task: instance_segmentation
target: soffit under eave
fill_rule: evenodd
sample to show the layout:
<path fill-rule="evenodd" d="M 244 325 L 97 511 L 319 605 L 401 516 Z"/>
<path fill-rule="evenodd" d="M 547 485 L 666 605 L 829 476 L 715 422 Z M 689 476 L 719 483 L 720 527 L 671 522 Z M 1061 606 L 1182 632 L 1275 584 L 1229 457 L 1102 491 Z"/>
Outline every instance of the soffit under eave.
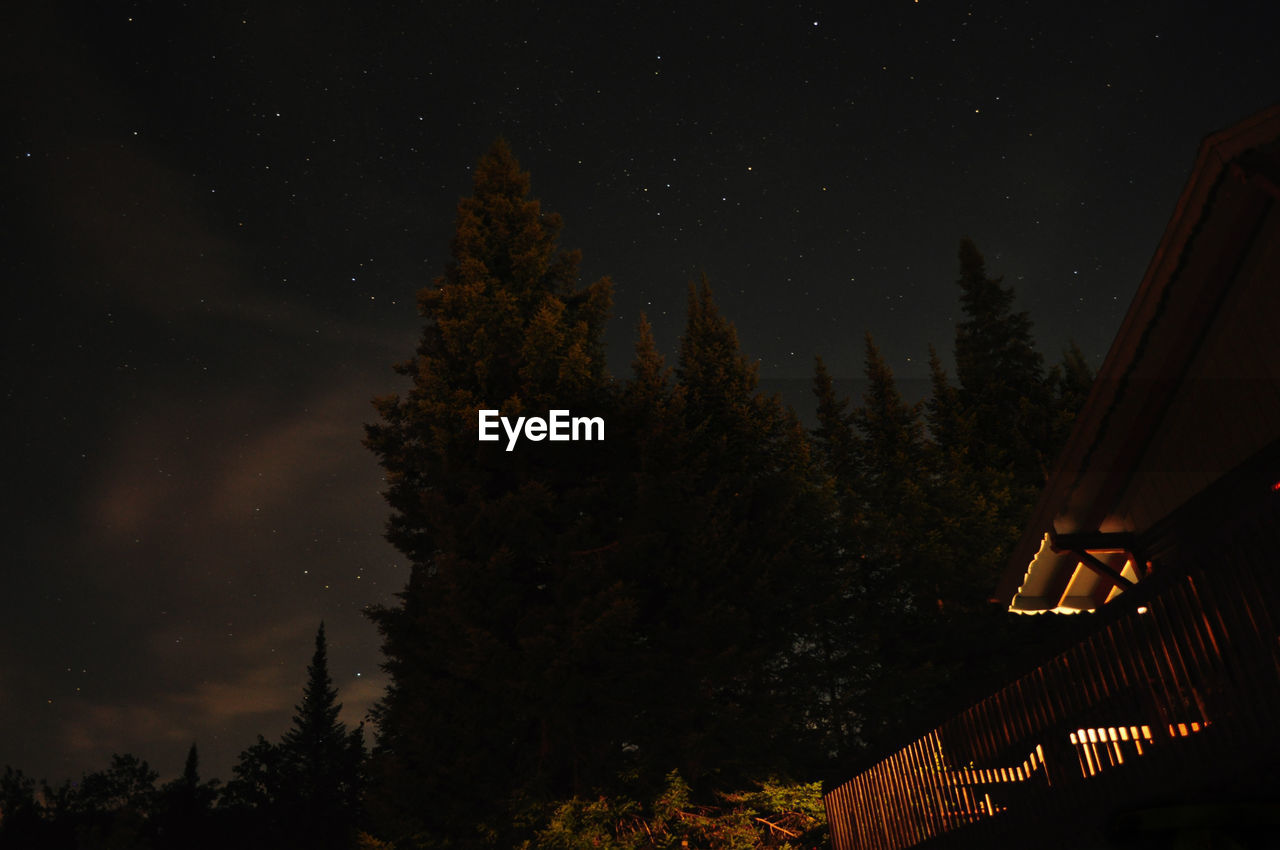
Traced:
<path fill-rule="evenodd" d="M 1047 613 L 1076 613 L 1094 610 L 1120 593 L 1122 588 L 1087 564 L 1079 552 L 1054 549 L 1051 536 L 1046 534 L 1038 551 L 1025 570 L 1022 582 L 1009 603 L 1009 611 L 1022 614 Z M 1136 583 L 1140 580 L 1132 553 L 1121 549 L 1099 549 L 1086 551 L 1129 582 Z"/>

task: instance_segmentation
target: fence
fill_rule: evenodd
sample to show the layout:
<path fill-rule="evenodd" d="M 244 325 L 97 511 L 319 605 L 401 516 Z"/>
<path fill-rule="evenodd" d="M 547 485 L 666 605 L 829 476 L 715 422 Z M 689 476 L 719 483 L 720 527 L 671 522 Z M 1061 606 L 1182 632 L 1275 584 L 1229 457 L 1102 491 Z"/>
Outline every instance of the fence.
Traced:
<path fill-rule="evenodd" d="M 1270 767 L 1260 760 L 1280 751 L 1280 651 L 1276 616 L 1280 609 L 1280 525 L 1273 507 L 1221 534 L 1215 547 L 1202 546 L 1175 574 L 1156 575 L 1124 594 L 1124 603 L 1095 613 L 1100 625 L 1089 637 L 825 794 L 828 818 L 835 850 L 896 850 L 931 840 L 941 846 L 1006 846 L 1022 834 L 1033 847 L 1089 846 L 1086 834 L 1103 836 L 1116 813 L 1153 803 L 1188 800 L 1231 788 L 1244 797 Z"/>

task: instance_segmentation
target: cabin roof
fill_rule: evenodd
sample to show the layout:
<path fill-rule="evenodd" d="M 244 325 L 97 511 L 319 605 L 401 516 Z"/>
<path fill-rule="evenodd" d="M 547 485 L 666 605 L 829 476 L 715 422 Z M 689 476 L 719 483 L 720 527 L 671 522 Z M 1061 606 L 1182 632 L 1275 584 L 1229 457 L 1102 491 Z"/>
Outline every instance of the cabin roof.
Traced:
<path fill-rule="evenodd" d="M 1189 179 L 1071 433 L 996 588 L 993 600 L 1021 613 L 1092 610 L 1144 577 L 1146 564 L 1131 544 L 1134 517 L 1117 512 L 1118 504 L 1137 473 L 1154 432 L 1164 418 L 1199 349 L 1213 331 L 1218 309 L 1257 239 L 1263 219 L 1280 198 L 1280 104 L 1204 139 Z"/>

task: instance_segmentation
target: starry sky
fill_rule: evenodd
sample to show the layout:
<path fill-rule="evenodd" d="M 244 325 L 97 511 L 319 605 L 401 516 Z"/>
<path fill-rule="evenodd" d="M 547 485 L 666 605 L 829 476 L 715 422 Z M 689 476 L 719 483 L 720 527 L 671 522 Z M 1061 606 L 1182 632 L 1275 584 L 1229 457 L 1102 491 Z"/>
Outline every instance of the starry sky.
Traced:
<path fill-rule="evenodd" d="M 664 351 L 676 350 L 688 281 L 705 272 L 765 382 L 801 402 L 816 353 L 843 379 L 860 373 L 863 332 L 871 331 L 909 393 L 926 378 L 929 343 L 949 354 L 957 315 L 956 244 L 969 235 L 1016 291 L 1049 360 L 1074 338 L 1096 367 L 1134 293 L 1205 135 L 1280 100 L 1273 3 L 878 1 L 873 3 L 355 2 L 173 3 L 14 4 L 3 13 L 5 275 L 5 553 L 0 582 L 0 762 L 55 781 L 105 767 L 111 752 L 134 752 L 171 777 L 195 740 L 207 774 L 226 779 L 240 750 L 286 730 L 321 619 L 347 722 L 359 722 L 384 685 L 376 634 L 361 609 L 390 601 L 409 575 L 406 562 L 381 537 L 380 469 L 360 443 L 372 396 L 404 388 L 390 365 L 411 355 L 419 327 L 413 293 L 444 270 L 457 199 L 469 193 L 472 164 L 502 134 L 533 177 L 534 194 L 566 220 L 562 244 L 584 250 L 583 280 L 612 276 L 616 311 L 607 341 L 613 373 L 625 375 L 633 324 L 645 310 Z"/>

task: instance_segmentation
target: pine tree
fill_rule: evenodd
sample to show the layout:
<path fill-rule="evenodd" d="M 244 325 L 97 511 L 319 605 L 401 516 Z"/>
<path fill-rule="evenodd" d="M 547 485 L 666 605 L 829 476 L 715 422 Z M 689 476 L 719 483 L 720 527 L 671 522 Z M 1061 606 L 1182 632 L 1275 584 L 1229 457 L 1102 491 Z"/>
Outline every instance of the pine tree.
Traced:
<path fill-rule="evenodd" d="M 1012 508 L 1020 521 L 1023 504 L 1029 502 L 1043 485 L 1052 461 L 1052 403 L 1042 358 L 1033 344 L 1031 319 L 1026 312 L 1013 312 L 1014 292 L 999 278 L 988 277 L 983 257 L 971 240 L 963 239 L 959 247 L 961 305 L 966 317 L 957 327 L 955 351 L 961 405 L 972 418 L 974 431 L 970 447 L 971 462 L 975 468 L 1011 468 L 1017 506 Z"/>
<path fill-rule="evenodd" d="M 892 371 L 868 333 L 865 342 L 865 374 L 867 385 L 861 405 L 854 411 L 865 523 L 860 542 L 868 595 L 869 640 L 875 646 L 865 671 L 867 708 L 864 734 L 876 740 L 910 720 L 918 703 L 946 678 L 936 665 L 943 586 L 947 583 L 946 565 L 938 561 L 928 510 L 929 452 L 919 405 L 904 402 Z"/>
<path fill-rule="evenodd" d="M 374 762 L 378 815 L 387 836 L 499 845 L 514 841 L 515 823 L 546 799 L 568 795 L 615 770 L 621 744 L 608 720 L 621 710 L 606 686 L 594 686 L 592 675 L 630 642 L 627 590 L 612 579 L 609 565 L 619 532 L 616 489 L 605 485 L 614 463 L 606 443 L 521 443 L 516 449 L 477 440 L 477 410 L 496 409 L 509 418 L 567 408 L 577 415 L 608 415 L 615 402 L 604 367 L 602 332 L 611 296 L 608 279 L 577 288 L 578 253 L 557 247 L 561 221 L 528 197 L 529 179 L 501 140 L 477 163 L 472 196 L 460 201 L 451 260 L 442 276 L 418 295 L 425 324 L 416 357 L 398 369 L 414 381 L 407 397 L 389 396 L 376 401 L 381 421 L 368 427 L 366 443 L 384 466 L 391 514 L 387 536 L 411 561 L 411 576 L 397 604 L 371 613 L 382 634 L 391 684 L 375 711 L 380 731 Z"/>
<path fill-rule="evenodd" d="M 848 410 L 850 400 L 836 396 L 832 380 L 821 357 L 816 357 L 813 390 L 817 401 L 817 428 L 811 433 L 812 441 L 824 468 L 831 477 L 842 516 L 842 526 L 850 534 L 860 523 L 861 507 L 859 502 L 860 474 L 858 445 L 854 430 L 855 415 Z M 852 545 L 851 541 L 846 541 L 846 545 Z"/>
<path fill-rule="evenodd" d="M 950 382 L 936 349 L 930 344 L 931 393 L 925 404 L 925 418 L 932 441 L 953 463 L 967 456 L 973 432 L 972 423 L 962 408 L 957 390 Z"/>
<path fill-rule="evenodd" d="M 636 326 L 633 359 L 631 365 L 632 373 L 624 388 L 620 410 L 624 425 L 632 430 L 635 436 L 628 441 L 643 449 L 659 430 L 670 430 L 673 424 L 684 420 L 684 400 L 682 391 L 677 393 L 672 385 L 672 374 L 658 350 L 647 317 L 642 314 Z"/>
<path fill-rule="evenodd" d="M 303 846 L 340 848 L 350 845 L 360 818 L 361 771 L 364 754 L 362 727 L 350 731 L 339 718 L 341 707 L 328 670 L 324 622 L 317 629 L 314 654 L 307 669 L 308 677 L 301 703 L 296 706 L 291 728 L 284 735 L 279 746 L 288 780 L 283 792 L 284 807 L 295 814 L 297 834 L 306 836 Z"/>
<path fill-rule="evenodd" d="M 868 333 L 865 342 L 865 374 L 868 384 L 862 404 L 852 416 L 859 435 L 860 475 L 866 517 L 863 554 L 870 560 L 874 595 L 890 610 L 918 611 L 936 606 L 936 593 L 930 585 L 931 578 L 918 562 L 917 554 L 924 540 L 923 529 L 926 449 L 919 405 L 908 405 L 902 399 L 892 372 Z"/>
<path fill-rule="evenodd" d="M 295 708 L 292 725 L 276 745 L 259 735 L 257 742 L 239 755 L 233 778 L 223 790 L 219 810 L 239 844 L 248 847 L 345 848 L 351 846 L 362 819 L 363 764 L 365 757 L 362 725 L 351 731 L 338 719 L 342 707 L 328 670 L 324 623 L 319 625 L 302 700 Z M 194 747 L 184 777 L 173 790 L 181 795 L 195 778 Z"/>
<path fill-rule="evenodd" d="M 832 379 L 821 357 L 816 357 L 813 388 L 817 402 L 817 427 L 810 436 L 818 463 L 825 476 L 823 486 L 831 492 L 835 510 L 831 515 L 829 545 L 832 555 L 829 576 L 830 591 L 812 600 L 815 667 L 810 676 L 824 686 L 814 702 L 824 710 L 818 726 L 826 730 L 825 751 L 833 757 L 849 755 L 865 743 L 867 674 L 873 665 L 877 640 L 870 614 L 867 563 L 863 550 L 863 536 L 866 526 L 858 436 L 854 428 L 855 414 L 849 410 L 849 399 L 837 397 Z"/>
<path fill-rule="evenodd" d="M 677 766 L 693 779 L 748 777 L 755 771 L 804 759 L 802 704 L 812 705 L 809 690 L 801 700 L 796 689 L 797 649 L 813 636 L 810 606 L 826 590 L 825 545 L 831 511 L 797 418 L 775 398 L 758 393 L 755 364 L 741 354 L 733 325 L 720 314 L 706 279 L 689 289 L 686 330 L 681 340 L 672 408 L 684 421 L 667 425 L 678 430 L 661 464 L 650 464 L 643 490 L 662 499 L 640 527 L 645 534 L 648 581 L 642 586 L 640 631 L 659 671 L 655 684 L 673 688 L 679 702 L 651 705 L 642 753 L 666 755 L 663 772 Z"/>
<path fill-rule="evenodd" d="M 699 286 L 690 285 L 688 290 L 686 328 L 680 342 L 679 363 L 676 372 L 681 385 L 686 388 L 689 398 L 689 414 L 698 422 L 712 422 L 726 432 L 733 424 L 740 424 L 750 417 L 749 407 L 757 403 L 758 366 L 740 353 L 735 327 L 719 313 L 709 282 L 704 275 Z"/>
<path fill-rule="evenodd" d="M 163 786 L 160 790 L 152 827 L 156 848 L 196 848 L 213 846 L 213 838 L 209 832 L 212 825 L 213 806 L 218 794 L 218 781 L 202 782 L 199 775 L 199 758 L 197 746 L 193 743 L 188 752 L 182 775 Z"/>
<path fill-rule="evenodd" d="M 929 692 L 941 692 L 960 683 L 986 679 L 1019 654 L 1018 647 L 1029 639 L 1020 624 L 988 601 L 989 594 L 1046 477 L 1091 378 L 1078 349 L 1048 375 L 1034 343 L 1029 314 L 1014 311 L 1014 291 L 987 273 L 984 257 L 967 238 L 959 247 L 961 305 L 965 316 L 956 329 L 955 356 L 959 386 L 951 384 L 935 351 L 931 350 L 932 394 L 924 409 L 930 440 L 924 468 L 925 514 L 918 553 L 939 607 L 936 618 L 916 622 L 915 659 L 897 661 L 916 678 L 914 687 L 927 711 Z"/>
<path fill-rule="evenodd" d="M 1071 341 L 1064 352 L 1062 361 L 1051 370 L 1049 382 L 1052 388 L 1056 408 L 1052 431 L 1054 451 L 1061 448 L 1074 425 L 1075 420 L 1090 392 L 1094 379 L 1094 374 L 1083 353 L 1075 342 Z"/>
<path fill-rule="evenodd" d="M 994 449 L 986 446 L 976 424 L 976 414 L 964 406 L 960 392 L 951 384 L 936 351 L 930 347 L 931 395 L 926 403 L 925 416 L 931 438 L 928 465 L 928 519 L 935 560 L 938 598 L 948 614 L 972 613 L 988 607 L 987 600 L 1012 539 L 1019 529 L 1011 514 L 1013 471 L 1008 465 L 979 464 L 974 460 L 990 456 Z"/>

